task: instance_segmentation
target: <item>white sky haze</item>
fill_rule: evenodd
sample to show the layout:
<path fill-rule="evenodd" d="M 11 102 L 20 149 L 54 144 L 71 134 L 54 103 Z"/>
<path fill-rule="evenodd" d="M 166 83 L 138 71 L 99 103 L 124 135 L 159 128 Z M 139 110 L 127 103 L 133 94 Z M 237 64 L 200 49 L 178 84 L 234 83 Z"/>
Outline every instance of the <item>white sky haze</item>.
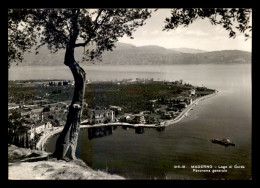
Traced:
<path fill-rule="evenodd" d="M 165 18 L 170 17 L 171 13 L 171 9 L 159 9 L 155 12 L 153 12 L 151 18 L 147 19 L 146 23 L 144 26 L 137 28 L 133 35 L 134 40 L 126 36 L 118 40 L 120 42 L 132 44 L 137 46 L 152 45 L 156 45 L 161 46 L 167 48 L 191 48 L 204 50 L 208 51 L 231 50 L 236 50 L 251 51 L 252 42 L 252 38 L 249 38 L 246 42 L 244 35 L 237 32 L 236 31 L 237 35 L 235 39 L 229 37 L 229 33 L 222 26 L 216 25 L 212 25 L 207 18 L 197 20 L 187 27 L 180 26 L 175 30 L 166 31 L 162 31 L 163 27 L 165 24 Z"/>

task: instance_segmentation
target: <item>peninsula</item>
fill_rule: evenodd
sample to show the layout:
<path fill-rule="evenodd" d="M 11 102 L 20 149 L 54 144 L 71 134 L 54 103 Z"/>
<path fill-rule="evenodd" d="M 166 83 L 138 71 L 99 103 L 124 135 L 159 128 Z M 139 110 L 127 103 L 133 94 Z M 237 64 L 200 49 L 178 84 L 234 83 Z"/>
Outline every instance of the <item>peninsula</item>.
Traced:
<path fill-rule="evenodd" d="M 215 95 L 218 91 L 204 87 L 193 86 L 180 80 L 172 82 L 168 81 L 155 81 L 152 79 L 143 79 L 137 78 L 135 79 L 126 79 L 119 81 L 97 81 L 87 80 L 84 105 L 81 122 L 81 128 L 111 130 L 118 126 L 125 128 L 135 128 L 137 133 L 142 133 L 145 128 L 154 128 L 161 130 L 180 121 L 199 101 Z M 44 150 L 44 145 L 49 137 L 61 131 L 66 120 L 66 115 L 74 85 L 73 81 L 57 80 L 31 80 L 29 81 L 9 81 L 9 98 L 8 139 L 9 143 L 21 147 Z"/>

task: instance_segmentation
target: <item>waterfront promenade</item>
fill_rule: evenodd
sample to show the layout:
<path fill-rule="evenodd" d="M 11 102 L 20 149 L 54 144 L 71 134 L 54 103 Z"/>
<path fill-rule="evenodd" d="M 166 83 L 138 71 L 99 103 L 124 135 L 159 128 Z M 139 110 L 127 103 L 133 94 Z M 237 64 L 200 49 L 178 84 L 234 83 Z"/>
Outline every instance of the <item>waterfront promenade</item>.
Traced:
<path fill-rule="evenodd" d="M 171 125 L 175 124 L 181 121 L 193 107 L 197 105 L 198 103 L 199 102 L 208 98 L 215 96 L 218 92 L 216 89 L 215 92 L 209 95 L 208 95 L 201 97 L 198 98 L 186 107 L 176 118 L 169 120 L 164 121 L 159 124 L 134 124 L 119 122 L 103 124 L 104 123 L 99 124 L 89 125 L 81 125 L 80 128 L 93 128 L 98 127 L 117 126 L 122 126 L 135 128 L 139 127 L 148 128 L 152 128 L 167 127 Z M 40 150 L 44 150 L 44 145 L 48 139 L 52 136 L 61 132 L 63 128 L 63 126 L 61 127 L 56 127 L 52 130 L 49 130 L 45 132 L 44 133 L 39 140 L 36 146 L 37 149 Z"/>
<path fill-rule="evenodd" d="M 167 126 L 178 123 L 180 121 L 186 116 L 187 116 L 187 113 L 195 106 L 201 101 L 214 96 L 219 92 L 216 89 L 215 92 L 209 95 L 208 95 L 201 97 L 198 98 L 186 107 L 178 116 L 171 120 L 167 120 L 163 122 L 160 123 L 164 125 L 165 126 Z"/>

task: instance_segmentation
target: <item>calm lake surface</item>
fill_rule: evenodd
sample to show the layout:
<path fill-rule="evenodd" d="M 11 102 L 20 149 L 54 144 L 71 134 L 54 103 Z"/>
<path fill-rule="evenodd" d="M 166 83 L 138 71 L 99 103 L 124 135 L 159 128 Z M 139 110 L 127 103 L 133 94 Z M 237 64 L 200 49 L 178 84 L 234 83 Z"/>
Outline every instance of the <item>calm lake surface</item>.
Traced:
<path fill-rule="evenodd" d="M 251 64 L 243 65 L 184 65 L 162 66 L 93 66 L 83 67 L 86 71 L 87 75 L 87 79 L 98 80 L 121 80 L 125 78 L 154 78 L 154 80 L 166 80 L 173 81 L 181 79 L 185 82 L 197 86 L 205 86 L 219 91 L 218 95 L 200 102 L 182 121 L 167 128 L 163 131 L 159 132 L 153 129 L 145 129 L 144 134 L 136 134 L 134 129 L 125 130 L 118 126 L 112 135 L 88 140 L 88 133 L 87 129 L 82 129 L 79 136 L 76 155 L 87 163 L 90 167 L 107 171 L 111 173 L 118 174 L 130 179 L 245 179 L 247 180 L 251 178 L 251 164 L 252 102 Z M 46 79 L 73 79 L 71 74 L 68 68 L 64 66 L 58 67 L 14 67 L 9 70 L 9 80 Z M 228 168 L 226 172 L 211 173 L 207 172 L 193 172 L 192 165 L 211 165 L 215 168 L 232 165 L 232 168 Z M 208 140 L 213 138 L 229 138 L 236 144 L 235 147 L 226 147 L 212 143 Z M 53 151 L 57 135 L 48 140 L 46 147 L 48 151 Z M 173 168 L 176 165 L 185 165 L 184 169 Z M 235 165 L 244 167 L 243 169 L 239 168 L 234 168 Z"/>

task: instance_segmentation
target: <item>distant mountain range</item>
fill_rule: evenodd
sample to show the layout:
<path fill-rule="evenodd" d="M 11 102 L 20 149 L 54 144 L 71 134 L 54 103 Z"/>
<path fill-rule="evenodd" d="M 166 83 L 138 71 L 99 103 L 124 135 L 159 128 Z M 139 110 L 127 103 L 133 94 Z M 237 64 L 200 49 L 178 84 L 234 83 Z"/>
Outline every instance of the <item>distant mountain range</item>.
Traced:
<path fill-rule="evenodd" d="M 209 51 L 207 51 L 198 49 L 188 48 L 169 48 L 172 50 L 181 52 L 186 53 L 204 53 Z"/>
<path fill-rule="evenodd" d="M 197 49 L 185 48 L 175 48 L 167 49 L 156 45 L 142 46 L 138 47 L 130 44 L 121 43 L 117 43 L 116 48 L 112 51 L 105 51 L 102 56 L 102 62 L 98 61 L 92 62 L 84 62 L 85 65 L 90 64 L 115 65 L 160 65 L 183 64 L 230 64 L 247 63 L 251 63 L 251 52 L 237 50 L 233 50 L 213 51 L 209 52 Z M 28 66 L 54 66 L 63 65 L 65 50 L 61 50 L 52 55 L 46 47 L 42 47 L 37 55 L 33 53 L 26 53 L 25 57 L 21 65 Z M 75 51 L 75 58 L 80 62 L 82 57 L 83 48 L 77 48 Z"/>

